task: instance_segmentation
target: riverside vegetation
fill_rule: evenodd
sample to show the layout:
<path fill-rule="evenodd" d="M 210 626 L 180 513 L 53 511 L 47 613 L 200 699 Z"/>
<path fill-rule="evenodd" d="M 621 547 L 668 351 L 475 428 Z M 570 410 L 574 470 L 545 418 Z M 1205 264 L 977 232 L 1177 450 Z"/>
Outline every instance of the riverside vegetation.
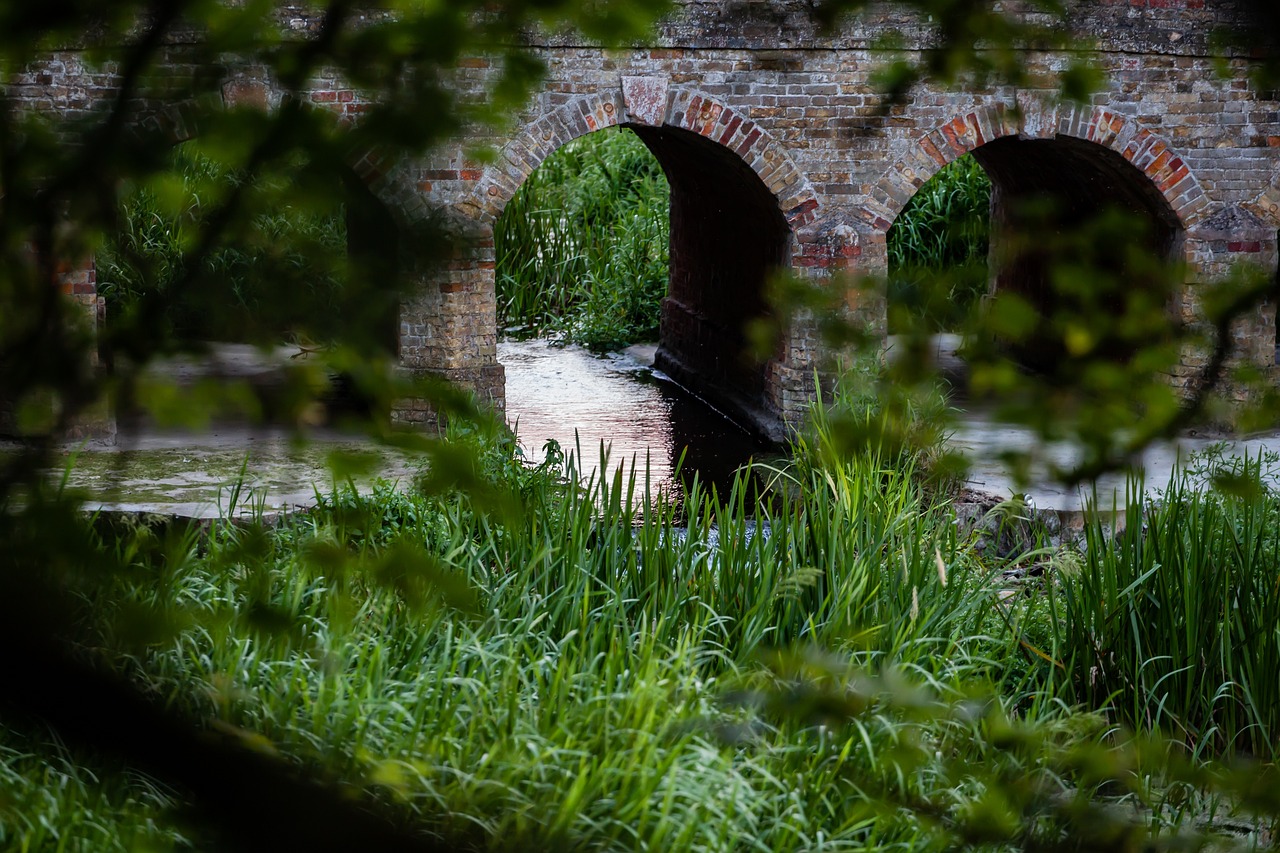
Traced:
<path fill-rule="evenodd" d="M 418 489 L 383 486 L 367 497 L 339 487 L 314 512 L 279 524 L 196 528 L 98 522 L 88 535 L 128 570 L 84 585 L 85 652 L 220 731 L 296 763 L 398 813 L 411 832 L 454 849 L 1075 850 L 1258 849 L 1278 817 L 1276 667 L 1280 659 L 1280 500 L 1267 490 L 1193 494 L 1177 479 L 1120 533 L 1093 522 L 1081 547 L 990 554 L 956 524 L 947 489 L 929 471 L 933 448 L 877 450 L 851 457 L 838 448 L 850 426 L 885 435 L 879 413 L 852 398 L 815 416 L 785 465 L 744 473 L 727 496 L 691 489 L 682 516 L 643 492 L 643 471 L 579 483 L 573 459 L 554 452 L 538 468 L 521 465 L 498 427 L 455 428 L 451 439 L 479 451 L 472 497 L 432 487 L 429 471 Z M 24 850 L 173 849 L 210 842 L 180 821 L 182 796 L 110 760 L 63 747 L 53 734 L 4 732 L 0 744 L 0 847 Z M 1004 568 L 1034 563 L 1047 571 L 1011 591 L 995 581 Z M 1206 461 L 1235 483 L 1257 483 L 1258 465 Z M 769 499 L 755 507 L 747 499 L 749 477 L 768 483 Z M 148 634 L 138 634 L 139 614 L 165 614 Z"/>
<path fill-rule="evenodd" d="M 610 129 L 582 136 L 555 152 L 526 180 L 504 210 L 495 227 L 496 277 L 499 322 L 507 334 L 522 337 L 545 335 L 598 350 L 616 349 L 635 342 L 657 340 L 660 301 L 666 293 L 669 243 L 669 188 L 658 162 L 633 132 Z"/>
<path fill-rule="evenodd" d="M 157 187 L 138 186 L 122 202 L 121 228 L 95 257 L 108 322 L 124 326 L 149 318 L 162 338 L 178 341 L 254 341 L 277 338 L 299 328 L 322 341 L 340 338 L 339 318 L 348 317 L 351 307 L 342 299 L 348 245 L 344 206 L 330 200 L 311 206 L 283 206 L 248 221 L 244 242 L 211 252 L 197 272 L 200 287 L 178 286 L 186 274 L 185 259 L 223 196 L 245 178 L 201 153 L 193 143 L 176 146 L 171 155 L 172 180 Z"/>
<path fill-rule="evenodd" d="M 508 336 L 546 336 L 603 351 L 657 338 L 660 302 L 666 291 L 669 236 L 669 188 L 658 162 L 633 132 L 610 129 L 582 136 L 553 153 L 523 184 L 495 225 L 499 324 Z M 138 188 L 124 201 L 120 230 L 96 257 L 108 319 L 127 323 L 145 312 L 158 312 L 164 334 L 180 340 L 254 340 L 300 328 L 325 341 L 341 336 L 333 321 L 350 309 L 342 300 L 342 273 L 348 248 L 344 205 L 277 210 L 251 221 L 245 244 L 219 250 L 205 259 L 200 288 L 177 288 L 174 284 L 184 272 L 183 261 L 213 204 L 239 178 L 187 144 L 172 152 L 173 181 L 161 188 Z M 966 155 L 940 171 L 912 198 L 889 232 L 891 329 L 919 322 L 932 331 L 959 329 L 986 288 L 990 182 L 976 160 Z"/>
<path fill-rule="evenodd" d="M 83 369 L 92 343 L 49 289 L 49 271 L 121 237 L 121 188 L 149 187 L 161 216 L 186 216 L 188 197 L 164 155 L 172 140 L 132 134 L 135 104 L 151 94 L 158 51 L 193 26 L 209 36 L 182 45 L 196 68 L 244 55 L 289 90 L 325 68 L 355 80 L 370 94 L 363 122 L 339 124 L 287 97 L 275 111 L 204 109 L 220 97 L 216 74 L 165 82 L 164 96 L 199 114 L 202 145 L 254 179 L 200 201 L 212 216 L 189 216 L 176 278 L 147 262 L 139 310 L 123 312 L 109 338 L 141 363 L 174 345 L 155 320 L 225 246 L 254 254 L 263 215 L 290 209 L 324 215 L 351 151 L 383 147 L 410 157 L 445 141 L 459 124 L 515 112 L 538 77 L 534 58 L 508 49 L 482 104 L 457 103 L 447 73 L 465 56 L 514 43 L 533 26 L 577 27 L 587 39 L 626 44 L 668 7 L 656 1 L 396 4 L 397 16 L 356 18 L 349 3 L 330 3 L 322 39 L 279 40 L 270 3 L 110 3 L 70 0 L 51 14 L 22 3 L 3 7 L 5 67 L 22 68 L 50 44 L 82 44 L 86 31 L 108 36 L 86 62 L 119 61 L 125 89 L 105 113 L 56 123 L 4 104 L 3 401 L 60 400 L 55 417 L 0 471 L 0 642 L 10 654 L 0 695 L 0 847 L 18 850 L 203 849 L 808 849 L 1173 850 L 1273 846 L 1280 785 L 1275 765 L 1276 499 L 1247 468 L 1220 467 L 1225 491 L 1200 495 L 1174 485 L 1120 534 L 1095 524 L 1081 550 L 989 554 L 956 527 L 932 441 L 904 451 L 874 405 L 849 396 L 798 438 L 791 463 L 755 473 L 775 497 L 748 512 L 745 479 L 728 495 L 691 494 L 680 519 L 627 477 L 581 485 L 562 456 L 532 470 L 515 461 L 509 438 L 484 426 L 464 432 L 466 405 L 438 393 L 459 417 L 447 444 L 416 438 L 432 459 L 417 489 L 383 488 L 369 498 L 337 489 L 317 512 L 273 526 L 221 524 L 210 530 L 88 521 L 43 475 L 62 430 L 109 385 Z M 945 84 L 969 69 L 1018 85 L 1025 35 L 987 2 L 908 0 L 941 23 L 940 44 L 916 67 L 892 64 L 891 95 L 927 74 Z M 335 259 L 349 306 L 408 284 Z M 1011 564 L 1045 569 L 1015 590 L 993 582 Z M 309 240 L 289 227 L 277 232 L 280 251 Z M 818 5 L 830 17 L 862 5 L 850 0 Z M 1130 381 L 1102 402 L 1134 398 Z M 1274 50 L 1258 60 L 1275 80 Z"/>
<path fill-rule="evenodd" d="M 728 496 L 693 490 L 678 506 L 646 492 L 643 471 L 580 483 L 575 461 L 554 449 L 540 467 L 524 466 L 498 426 L 455 427 L 450 440 L 481 461 L 459 493 L 429 470 L 418 486 L 383 484 L 369 497 L 338 487 L 311 513 L 274 526 L 220 524 L 211 530 L 100 521 L 82 527 L 87 542 L 126 569 L 86 583 L 79 615 L 86 652 L 182 713 L 339 784 L 449 849 L 1090 850 L 1258 848 L 1274 835 L 1280 696 L 1280 499 L 1261 485 L 1261 464 L 1204 459 L 1234 491 L 1202 494 L 1177 475 L 1157 501 L 1136 502 L 1120 532 L 1095 520 L 1077 548 L 1031 540 L 1020 550 L 993 554 L 976 533 L 958 528 L 940 450 L 938 398 L 926 397 L 895 422 L 853 379 L 830 409 L 817 407 L 783 464 L 743 471 Z M 611 131 L 567 145 L 528 181 L 499 223 L 500 303 L 509 332 L 551 334 L 601 349 L 653 336 L 665 269 L 666 188 L 656 164 L 634 135 Z M 68 747 L 38 730 L 0 734 L 0 846 L 24 850 L 180 849 L 212 843 L 205 829 L 182 822 L 183 795 L 107 757 Z M 985 176 L 964 159 L 926 185 L 891 232 L 891 293 L 935 329 L 964 319 L 927 295 L 933 279 L 985 284 Z M 128 251 L 103 255 L 108 292 L 121 312 L 146 303 L 125 258 L 173 271 L 181 265 L 184 223 L 197 223 L 201 182 L 227 179 L 197 155 L 178 153 L 181 213 L 167 220 L 155 195 L 136 194 L 128 204 Z M 283 227 L 341 251 L 340 217 L 321 214 L 261 221 L 264 234 Z M 197 332 L 200 314 L 177 302 L 169 310 L 177 334 Z M 253 302 L 251 277 L 228 275 L 246 311 Z M 209 262 L 233 272 L 263 260 L 239 255 Z M 1012 587 L 999 581 L 1008 568 L 1036 569 Z M 276 259 L 305 271 L 305 258 Z"/>
<path fill-rule="evenodd" d="M 666 291 L 669 232 L 669 188 L 658 162 L 633 132 L 611 129 L 582 136 L 557 150 L 526 180 L 501 215 L 495 229 L 499 323 L 507 335 L 524 338 L 541 335 L 601 351 L 657 339 L 660 302 Z M 936 331 L 960 329 L 987 288 L 990 180 L 975 160 L 967 155 L 943 168 L 911 199 L 888 233 L 890 329 L 895 332 L 910 325 Z"/>

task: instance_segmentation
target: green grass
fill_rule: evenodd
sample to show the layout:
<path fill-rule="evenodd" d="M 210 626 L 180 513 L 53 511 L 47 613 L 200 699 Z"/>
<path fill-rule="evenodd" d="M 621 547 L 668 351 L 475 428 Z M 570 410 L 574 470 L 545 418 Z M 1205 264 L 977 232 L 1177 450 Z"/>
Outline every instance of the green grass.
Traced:
<path fill-rule="evenodd" d="M 1048 646 L 1042 599 L 999 596 L 992 564 L 957 530 L 947 501 L 922 473 L 929 450 L 879 442 L 887 435 L 873 410 L 820 414 L 787 463 L 760 473 L 773 498 L 752 508 L 756 486 L 743 479 L 729 495 L 712 498 L 694 488 L 682 513 L 644 498 L 642 483 L 623 474 L 579 487 L 554 463 L 530 470 L 514 461 L 510 440 L 455 435 L 481 452 L 476 471 L 492 489 L 518 497 L 519 513 L 479 512 L 474 498 L 458 492 L 338 491 L 321 510 L 272 530 L 225 526 L 208 534 L 115 530 L 102 540 L 128 570 L 86 591 L 86 616 L 103 648 L 135 650 L 111 659 L 164 701 L 249 734 L 258 742 L 402 806 L 415 827 L 473 849 L 888 850 L 1016 847 L 1073 833 L 1097 850 L 1109 830 L 1172 839 L 1197 799 L 1161 800 L 1173 776 L 1160 751 L 1125 744 L 1113 722 L 1146 723 L 1125 704 L 1153 697 L 1110 684 L 1082 711 L 1072 710 L 1078 679 L 1055 680 L 1029 646 Z M 126 768 L 64 751 L 48 736 L 3 732 L 0 753 L 0 848 L 79 850 L 127 849 L 134 842 L 164 849 L 185 832 L 166 816 L 173 795 Z M 1097 623 L 1078 615 L 1079 634 L 1101 638 L 1102 622 L 1122 630 L 1104 641 L 1125 661 L 1123 630 L 1136 618 L 1153 624 L 1141 654 L 1157 662 L 1178 641 L 1158 608 Z M 1265 512 L 1249 522 L 1213 511 L 1200 533 L 1218 552 L 1237 531 L 1274 541 Z M 1234 634 L 1234 664 L 1274 672 L 1274 637 Z M 1276 581 L 1273 544 L 1254 555 L 1257 593 Z M 1252 732 L 1242 711 L 1219 722 L 1221 734 L 1204 752 Z M 1092 539 L 1086 559 L 1119 566 L 1127 550 Z M 1089 663 L 1061 641 L 1047 650 L 1079 674 Z M 1225 590 L 1243 588 L 1203 560 L 1188 564 Z M 1154 540 L 1178 539 L 1183 528 L 1155 523 Z M 137 620 L 147 613 L 167 616 L 149 635 Z M 1092 602 L 1070 578 L 1057 594 Z M 856 455 L 843 442 L 854 435 L 872 440 Z M 1209 611 L 1239 599 L 1217 598 L 1201 602 Z M 1275 616 L 1275 596 L 1257 605 Z M 1105 812 L 1130 800 L 1137 811 Z"/>
<path fill-rule="evenodd" d="M 495 226 L 496 276 L 499 324 L 509 334 L 522 337 L 546 335 L 601 351 L 657 338 L 660 302 L 667 290 L 669 241 L 669 189 L 658 162 L 634 133 L 624 130 L 605 130 L 582 137 L 557 150 L 529 177 L 509 203 Z"/>
<path fill-rule="evenodd" d="M 988 287 L 987 257 L 989 238 L 990 180 L 976 160 L 967 154 L 946 166 L 921 187 L 903 209 L 888 232 L 890 332 L 898 332 L 913 328 L 940 331 L 959 329 Z"/>
<path fill-rule="evenodd" d="M 1163 730 L 1198 754 L 1247 754 L 1274 761 L 1280 749 L 1280 517 L 1280 501 L 1275 493 L 1258 486 L 1262 460 L 1217 464 L 1236 491 L 1211 492 L 1194 489 L 1185 472 L 1176 472 L 1158 500 L 1132 499 L 1121 530 L 1097 520 L 1086 528 L 1086 542 L 1080 568 L 1062 581 L 1054 606 L 1057 652 L 1065 662 L 1075 697 L 1093 707 L 1110 707 L 1116 720 L 1136 728 Z M 1140 484 L 1131 484 L 1131 496 L 1139 494 Z"/>

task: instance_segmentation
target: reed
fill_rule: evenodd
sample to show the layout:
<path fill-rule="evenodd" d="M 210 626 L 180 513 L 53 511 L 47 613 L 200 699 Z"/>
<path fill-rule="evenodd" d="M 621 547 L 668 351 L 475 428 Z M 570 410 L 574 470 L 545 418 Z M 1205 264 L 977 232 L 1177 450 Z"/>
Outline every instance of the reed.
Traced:
<path fill-rule="evenodd" d="M 669 189 L 659 164 L 636 135 L 628 131 L 611 129 L 580 137 L 551 155 L 525 182 L 507 206 L 495 226 L 496 276 L 499 322 L 508 334 L 523 337 L 549 335 L 600 350 L 614 348 L 638 341 L 656 340 L 660 301 L 666 293 L 669 243 Z"/>
<path fill-rule="evenodd" d="M 454 436 L 480 450 L 476 471 L 495 488 L 519 495 L 520 513 L 493 514 L 459 492 L 336 489 L 318 511 L 273 530 L 225 526 L 206 537 L 138 533 L 104 542 L 128 568 L 86 592 L 86 617 L 101 635 L 95 647 L 136 650 L 111 660 L 168 702 L 219 721 L 296 760 L 402 805 L 412 826 L 466 849 L 902 850 L 1097 836 L 1117 820 L 1109 810 L 1120 794 L 1148 804 L 1161 776 L 1130 772 L 1149 755 L 1106 740 L 1112 724 L 1026 672 L 1020 600 L 998 597 L 987 567 L 918 471 L 921 454 L 871 442 L 856 456 L 842 451 L 835 423 L 860 416 L 870 437 L 876 411 L 819 413 L 787 464 L 741 477 L 727 495 L 708 495 L 694 483 L 682 512 L 644 493 L 642 471 L 580 479 L 573 454 L 530 469 L 515 461 L 509 437 Z M 129 772 L 0 731 L 0 773 L 20 810 L 0 808 L 0 846 L 33 838 L 49 849 L 101 850 L 197 843 L 164 816 L 175 797 Z M 1170 511 L 1145 538 L 1091 538 L 1091 572 L 1117 587 L 1115 592 L 1064 582 L 1060 599 L 1078 610 L 1078 637 L 1096 637 L 1122 663 L 1128 638 L 1099 632 L 1151 620 L 1153 632 L 1182 630 L 1156 611 L 1186 604 L 1176 592 L 1133 594 L 1135 579 L 1160 575 L 1122 555 L 1179 546 L 1187 510 Z M 1253 560 L 1250 594 L 1273 593 L 1225 628 L 1222 640 L 1188 639 L 1231 665 L 1230 680 L 1264 701 L 1276 643 L 1255 630 L 1275 613 L 1272 511 L 1213 502 L 1207 541 Z M 1097 686 L 1108 710 L 1124 709 L 1126 677 L 1154 688 L 1171 684 L 1161 645 L 1145 637 L 1119 682 Z M 1119 821 L 1123 831 L 1176 840 L 1192 801 Z M 1240 709 L 1217 721 L 1221 745 L 1230 726 L 1256 744 L 1269 732 Z M 167 632 L 140 645 L 135 626 L 140 613 L 168 613 Z M 1051 650 L 1077 674 L 1088 669 L 1093 644 L 1076 652 L 1064 638 Z M 1221 593 L 1196 599 L 1207 630 L 1211 612 L 1246 599 Z M 753 508 L 753 498 L 762 473 L 772 499 Z M 78 814 L 102 828 L 85 833 Z"/>
<path fill-rule="evenodd" d="M 1142 483 L 1131 480 L 1123 529 L 1096 518 L 1087 528 L 1082 566 L 1061 583 L 1055 602 L 1056 654 L 1065 662 L 1075 698 L 1095 708 L 1109 707 L 1117 720 L 1135 728 L 1165 730 L 1198 755 L 1245 754 L 1274 761 L 1280 741 L 1280 548 L 1280 510 L 1275 493 L 1259 486 L 1238 494 L 1209 492 L 1195 487 L 1186 471 L 1175 472 L 1159 500 L 1142 500 Z M 1255 459 L 1234 470 L 1231 480 L 1260 484 L 1261 459 Z"/>
<path fill-rule="evenodd" d="M 927 181 L 905 206 L 888 232 L 890 323 L 892 333 L 920 327 L 931 331 L 959 329 L 988 286 L 987 260 L 989 240 L 990 179 L 972 156 L 966 155 L 950 163 Z"/>
<path fill-rule="evenodd" d="M 165 547 L 121 551 L 139 570 L 95 593 L 89 613 L 101 623 L 103 647 L 126 644 L 130 617 L 142 612 L 173 614 L 177 633 L 118 665 L 140 674 L 160 697 L 262 737 L 275 748 L 406 803 L 425 829 L 473 842 L 555 847 L 727 849 L 747 839 L 757 849 L 812 850 L 815 831 L 839 848 L 898 831 L 848 818 L 839 768 L 874 760 L 870 754 L 833 764 L 829 748 L 805 758 L 811 735 L 804 727 L 782 734 L 722 698 L 776 649 L 810 645 L 844 650 L 875 669 L 910 665 L 946 681 L 985 669 L 984 638 L 969 638 L 987 599 L 945 510 L 927 511 L 910 471 L 894 472 L 881 457 L 852 460 L 839 472 L 800 465 L 785 472 L 800 488 L 779 488 L 775 508 L 752 514 L 745 477 L 727 495 L 712 497 L 694 485 L 681 527 L 674 507 L 646 497 L 636 471 L 578 483 L 552 465 L 529 471 L 511 460 L 509 443 L 496 442 L 481 469 L 520 492 L 523 512 L 505 523 L 456 494 L 401 493 L 382 486 L 370 498 L 336 491 L 321 511 L 274 532 L 222 527 L 203 543 L 177 538 Z M 127 775 L 106 767 L 121 838 L 162 833 L 157 802 L 146 802 Z M 758 733 L 749 744 L 728 745 L 723 733 L 744 725 Z M 25 824 L 58 814 L 43 805 L 28 813 Z M 87 849 L 58 821 L 66 849 Z M 938 559 L 950 563 L 949 583 L 941 582 Z"/>

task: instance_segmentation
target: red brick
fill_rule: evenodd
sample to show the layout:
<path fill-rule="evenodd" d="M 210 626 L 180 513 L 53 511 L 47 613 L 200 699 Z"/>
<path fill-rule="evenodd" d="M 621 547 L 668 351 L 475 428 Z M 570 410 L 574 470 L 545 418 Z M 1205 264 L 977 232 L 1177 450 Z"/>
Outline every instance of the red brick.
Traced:
<path fill-rule="evenodd" d="M 941 167 L 946 165 L 947 160 L 928 137 L 920 139 L 919 144 L 922 150 L 934 161 Z"/>
<path fill-rule="evenodd" d="M 734 134 L 742 122 L 742 118 L 735 114 L 730 121 L 724 133 L 719 138 L 720 144 L 727 144 Z"/>

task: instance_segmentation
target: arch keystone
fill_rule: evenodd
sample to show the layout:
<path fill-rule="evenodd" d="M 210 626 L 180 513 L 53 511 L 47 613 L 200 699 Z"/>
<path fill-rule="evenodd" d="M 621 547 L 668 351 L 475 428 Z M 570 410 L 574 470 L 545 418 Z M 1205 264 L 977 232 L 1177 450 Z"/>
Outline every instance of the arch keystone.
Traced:
<path fill-rule="evenodd" d="M 792 258 L 793 268 L 816 268 L 820 270 L 851 270 L 862 253 L 862 248 L 856 221 L 847 212 L 838 211 L 801 227 L 796 230 L 796 250 Z"/>
<path fill-rule="evenodd" d="M 632 123 L 650 126 L 660 126 L 663 122 L 666 114 L 668 91 L 670 82 L 668 77 L 653 77 L 623 76 L 621 82 L 624 106 Z"/>
<path fill-rule="evenodd" d="M 1018 90 L 1015 99 L 1019 114 L 1019 137 L 1025 139 L 1052 139 L 1058 134 L 1059 118 L 1059 103 L 1054 92 L 1047 90 Z"/>
<path fill-rule="evenodd" d="M 1256 253 L 1261 251 L 1260 246 L 1276 240 L 1275 229 L 1269 226 L 1245 206 L 1231 205 L 1222 208 L 1188 231 L 1188 236 L 1196 240 L 1226 243 L 1228 253 Z"/>

